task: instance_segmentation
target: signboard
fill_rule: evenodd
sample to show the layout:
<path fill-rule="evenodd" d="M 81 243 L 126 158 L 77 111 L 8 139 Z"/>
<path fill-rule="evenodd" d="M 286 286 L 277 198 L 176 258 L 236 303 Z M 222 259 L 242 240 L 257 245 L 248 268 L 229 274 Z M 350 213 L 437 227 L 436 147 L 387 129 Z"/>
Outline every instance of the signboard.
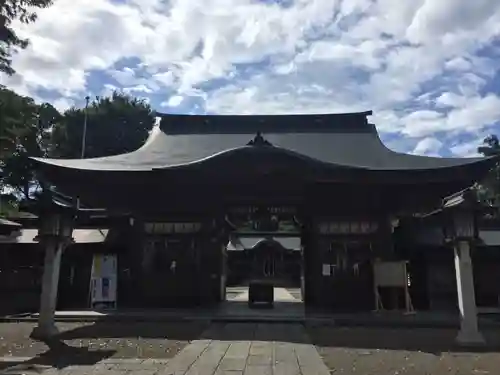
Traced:
<path fill-rule="evenodd" d="M 300 229 L 295 217 L 296 209 L 294 206 L 266 206 L 235 206 L 229 208 L 227 218 L 236 231 L 245 233 L 252 232 L 260 233 L 265 232 L 292 233 L 297 233 Z"/>
<path fill-rule="evenodd" d="M 411 299 L 408 287 L 409 282 L 407 268 L 407 261 L 389 261 L 387 262 L 377 261 L 373 264 L 374 270 L 374 282 L 375 302 L 376 310 L 384 310 L 384 307 L 380 293 L 380 288 L 392 288 L 394 290 L 398 288 L 403 290 L 405 299 L 404 306 L 406 313 L 414 313 L 413 305 Z M 397 306 L 393 306 L 394 309 Z"/>
<path fill-rule="evenodd" d="M 234 206 L 229 208 L 229 214 L 249 214 L 264 213 L 276 215 L 293 215 L 297 213 L 296 206 L 263 206 L 249 205 L 247 206 Z"/>
<path fill-rule="evenodd" d="M 331 274 L 331 270 L 333 266 L 334 265 L 328 264 L 323 264 L 322 267 L 322 276 L 330 276 Z"/>
<path fill-rule="evenodd" d="M 378 229 L 378 225 L 376 222 L 368 221 L 332 221 L 330 222 L 322 222 L 318 224 L 317 228 L 320 234 L 327 235 L 355 235 L 362 234 L 360 235 L 371 234 L 376 233 Z"/>
<path fill-rule="evenodd" d="M 178 234 L 195 233 L 200 231 L 202 227 L 202 224 L 197 222 L 149 222 L 144 224 L 144 228 L 146 233 L 151 234 Z"/>
<path fill-rule="evenodd" d="M 94 254 L 90 282 L 90 308 L 116 308 L 117 282 L 117 255 L 112 255 Z"/>
<path fill-rule="evenodd" d="M 406 265 L 407 261 L 402 261 L 396 262 L 374 262 L 374 279 L 376 286 L 385 287 L 404 287 L 408 284 Z"/>

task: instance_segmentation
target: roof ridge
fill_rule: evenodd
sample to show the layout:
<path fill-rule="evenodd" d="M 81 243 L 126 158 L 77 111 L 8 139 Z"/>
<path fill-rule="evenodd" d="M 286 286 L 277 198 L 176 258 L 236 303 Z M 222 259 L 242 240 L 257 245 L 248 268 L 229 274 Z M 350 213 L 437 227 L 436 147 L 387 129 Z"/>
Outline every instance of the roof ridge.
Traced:
<path fill-rule="evenodd" d="M 160 129 L 167 134 L 254 134 L 259 132 L 264 133 L 377 133 L 373 124 L 368 123 L 367 116 L 371 115 L 373 111 L 327 114 L 302 114 L 280 115 L 200 115 L 178 114 L 156 114 L 161 118 Z"/>

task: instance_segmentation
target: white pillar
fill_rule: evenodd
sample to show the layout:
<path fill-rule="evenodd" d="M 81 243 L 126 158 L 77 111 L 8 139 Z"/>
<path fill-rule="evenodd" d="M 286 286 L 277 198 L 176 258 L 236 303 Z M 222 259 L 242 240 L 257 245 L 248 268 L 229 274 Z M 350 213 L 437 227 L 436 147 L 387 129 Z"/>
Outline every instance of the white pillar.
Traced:
<path fill-rule="evenodd" d="M 46 240 L 45 247 L 45 256 L 42 283 L 41 299 L 38 325 L 34 329 L 31 336 L 38 339 L 46 339 L 58 334 L 57 328 L 55 325 L 55 314 L 57 298 L 59 275 L 61 259 L 64 243 L 60 239 L 54 238 Z"/>
<path fill-rule="evenodd" d="M 470 253 L 470 245 L 468 241 L 459 241 L 455 246 L 455 266 L 457 286 L 458 301 L 460 314 L 460 330 L 456 339 L 459 344 L 470 345 L 480 345 L 485 343 L 484 338 L 480 332 L 478 326 L 477 310 L 475 296 L 472 263 Z"/>

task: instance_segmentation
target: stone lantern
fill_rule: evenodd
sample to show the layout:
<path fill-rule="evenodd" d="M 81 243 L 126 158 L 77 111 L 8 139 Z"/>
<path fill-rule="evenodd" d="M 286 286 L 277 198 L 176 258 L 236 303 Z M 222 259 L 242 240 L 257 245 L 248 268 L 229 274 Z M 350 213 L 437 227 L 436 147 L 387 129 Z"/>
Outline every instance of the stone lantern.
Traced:
<path fill-rule="evenodd" d="M 480 209 L 473 191 L 468 189 L 443 199 L 441 211 L 443 222 L 443 236 L 445 243 L 451 245 L 454 250 L 454 257 L 456 276 L 458 301 L 460 316 L 460 330 L 456 339 L 459 344 L 470 345 L 479 345 L 484 344 L 484 339 L 478 327 L 477 309 L 476 305 L 473 274 L 473 269 L 470 249 L 478 238 L 477 214 Z"/>
<path fill-rule="evenodd" d="M 478 238 L 477 216 L 479 207 L 474 197 L 472 192 L 469 190 L 446 198 L 443 202 L 442 214 L 443 216 L 443 233 L 445 241 L 448 243 L 463 241 L 467 241 L 471 242 L 477 240 Z"/>

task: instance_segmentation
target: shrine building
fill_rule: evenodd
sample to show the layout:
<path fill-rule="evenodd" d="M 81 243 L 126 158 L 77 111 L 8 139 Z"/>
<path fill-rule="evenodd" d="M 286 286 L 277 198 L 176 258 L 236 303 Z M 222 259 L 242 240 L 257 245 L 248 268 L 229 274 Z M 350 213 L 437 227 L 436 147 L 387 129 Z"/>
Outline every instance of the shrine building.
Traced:
<path fill-rule="evenodd" d="M 78 207 L 105 209 L 108 215 L 123 218 L 109 231 L 115 235 L 107 251 L 117 254 L 119 267 L 118 306 L 152 308 L 217 304 L 225 299 L 227 283 L 244 283 L 247 279 L 268 278 L 280 285 L 300 286 L 305 307 L 348 312 L 371 311 L 387 297 L 377 291 L 375 264 L 405 263 L 408 267 L 403 272 L 414 290 L 413 302 L 430 308 L 431 303 L 417 301 L 427 286 L 424 274 L 440 263 L 438 251 L 424 253 L 414 239 L 424 221 L 445 229 L 439 243 L 447 269 L 451 269 L 454 288 L 451 304 L 460 309 L 463 324 L 458 339 L 464 342 L 482 341 L 478 329 L 471 252 L 478 242 L 477 221 L 478 210 L 469 188 L 484 177 L 496 162 L 496 158 L 444 158 L 410 155 L 389 150 L 381 141 L 375 126 L 368 121 L 371 112 L 307 115 L 163 115 L 143 146 L 131 153 L 98 158 L 73 160 L 34 158 L 39 176 L 65 195 L 78 198 Z M 71 236 L 71 222 L 63 220 L 66 211 L 56 209 L 45 213 L 39 233 L 40 240 L 46 247 L 40 326 L 46 333 L 52 329 L 61 254 Z M 57 224 L 59 229 L 46 229 Z"/>

